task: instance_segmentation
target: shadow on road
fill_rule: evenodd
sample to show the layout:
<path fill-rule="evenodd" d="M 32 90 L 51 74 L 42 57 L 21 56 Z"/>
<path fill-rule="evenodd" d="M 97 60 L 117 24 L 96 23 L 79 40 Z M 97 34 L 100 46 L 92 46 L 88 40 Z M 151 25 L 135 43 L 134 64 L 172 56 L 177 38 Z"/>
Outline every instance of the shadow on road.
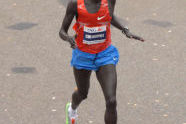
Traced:
<path fill-rule="evenodd" d="M 19 30 L 24 30 L 29 29 L 39 24 L 27 22 L 21 22 L 16 24 L 15 24 L 8 27 L 7 26 L 8 29 Z"/>

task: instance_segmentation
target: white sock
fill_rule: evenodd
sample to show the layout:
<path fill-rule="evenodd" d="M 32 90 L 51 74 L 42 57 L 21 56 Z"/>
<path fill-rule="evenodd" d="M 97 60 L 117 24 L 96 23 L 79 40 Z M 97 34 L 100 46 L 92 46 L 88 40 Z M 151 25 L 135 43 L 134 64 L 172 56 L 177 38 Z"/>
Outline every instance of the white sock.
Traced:
<path fill-rule="evenodd" d="M 73 110 L 71 103 L 70 102 L 69 110 L 68 108 L 69 114 L 69 116 L 72 117 L 77 117 L 77 110 Z"/>

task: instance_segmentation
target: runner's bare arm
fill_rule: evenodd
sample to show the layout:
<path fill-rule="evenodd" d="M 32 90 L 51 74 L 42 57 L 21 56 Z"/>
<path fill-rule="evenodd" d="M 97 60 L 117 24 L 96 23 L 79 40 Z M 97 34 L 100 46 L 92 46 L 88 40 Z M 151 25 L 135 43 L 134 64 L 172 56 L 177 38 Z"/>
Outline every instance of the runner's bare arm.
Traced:
<path fill-rule="evenodd" d="M 109 5 L 110 10 L 109 8 L 112 18 L 111 23 L 114 27 L 118 28 L 118 29 L 123 31 L 127 29 L 126 26 L 122 25 L 119 20 L 114 14 L 114 10 L 116 2 L 116 0 L 108 0 L 109 2 L 108 1 Z"/>
<path fill-rule="evenodd" d="M 131 33 L 128 28 L 127 26 L 122 25 L 122 24 L 119 20 L 114 14 L 114 10 L 116 2 L 116 0 L 108 0 L 110 4 L 110 8 L 109 6 L 112 17 L 111 24 L 115 27 L 122 31 L 122 33 L 124 33 L 128 38 L 132 38 L 137 40 L 144 41 L 144 39 Z"/>
<path fill-rule="evenodd" d="M 117 17 L 113 14 L 112 17 L 111 24 L 118 29 L 122 31 L 127 32 L 128 30 L 127 26 L 125 26 L 122 24 L 121 23 Z"/>
<path fill-rule="evenodd" d="M 122 34 L 123 32 L 126 36 L 126 37 L 138 40 L 143 41 L 144 41 L 144 39 L 131 33 L 128 28 L 127 26 L 122 25 L 117 17 L 113 14 L 111 22 L 112 25 L 122 31 Z"/>
<path fill-rule="evenodd" d="M 111 23 L 112 25 L 120 30 L 124 31 L 128 31 L 128 28 L 120 23 L 119 19 L 114 15 L 114 10 L 116 2 L 116 0 L 108 0 L 109 2 L 108 1 L 109 5 L 109 9 L 112 17 Z"/>
<path fill-rule="evenodd" d="M 75 0 L 71 0 L 68 5 L 67 8 L 65 16 L 63 20 L 61 28 L 59 34 L 60 38 L 64 40 L 64 41 L 68 41 L 71 45 L 72 48 L 76 47 L 75 46 L 75 44 L 74 37 L 68 35 L 68 30 L 71 24 L 73 19 L 77 14 L 77 1 Z"/>

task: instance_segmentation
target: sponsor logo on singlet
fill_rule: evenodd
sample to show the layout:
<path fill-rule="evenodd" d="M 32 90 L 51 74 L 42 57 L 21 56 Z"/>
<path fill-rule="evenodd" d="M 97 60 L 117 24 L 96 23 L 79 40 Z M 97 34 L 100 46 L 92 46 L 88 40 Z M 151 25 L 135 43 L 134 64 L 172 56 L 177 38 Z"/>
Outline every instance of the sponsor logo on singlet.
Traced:
<path fill-rule="evenodd" d="M 104 16 L 100 16 L 102 17 L 97 17 L 97 20 L 100 20 L 106 17 Z"/>
<path fill-rule="evenodd" d="M 90 27 L 84 26 L 84 34 L 83 43 L 86 44 L 96 44 L 105 42 L 106 38 L 106 25 L 102 26 L 96 27 Z"/>

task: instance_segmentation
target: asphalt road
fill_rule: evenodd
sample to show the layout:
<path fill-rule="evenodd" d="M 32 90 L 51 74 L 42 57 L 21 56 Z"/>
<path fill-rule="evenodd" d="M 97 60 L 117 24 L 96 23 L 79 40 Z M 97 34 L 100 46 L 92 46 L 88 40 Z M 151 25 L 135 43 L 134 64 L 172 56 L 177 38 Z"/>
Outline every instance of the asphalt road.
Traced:
<path fill-rule="evenodd" d="M 68 0 L 44 0 L 46 1 L 38 0 L 0 0 L 0 124 L 65 124 L 65 103 L 71 100 L 71 95 L 75 87 L 72 69 L 70 66 L 71 52 L 70 46 L 59 38 L 58 34 L 65 11 Z M 117 96 L 118 104 L 117 108 L 118 112 L 118 124 L 186 124 L 186 43 L 186 0 L 181 0 L 117 0 L 115 13 L 125 25 L 126 23 L 131 31 L 147 39 L 145 43 L 128 39 L 118 30 L 112 27 L 112 43 L 119 49 L 120 55 L 120 61 L 117 67 L 118 77 L 118 81 Z M 88 99 L 81 104 L 78 110 L 79 115 L 78 124 L 104 124 L 103 118 L 105 107 L 105 103 L 101 89 L 97 81 L 94 73 L 92 73 L 91 82 L 91 86 Z M 71 29 L 68 33 L 72 34 L 74 33 Z"/>

